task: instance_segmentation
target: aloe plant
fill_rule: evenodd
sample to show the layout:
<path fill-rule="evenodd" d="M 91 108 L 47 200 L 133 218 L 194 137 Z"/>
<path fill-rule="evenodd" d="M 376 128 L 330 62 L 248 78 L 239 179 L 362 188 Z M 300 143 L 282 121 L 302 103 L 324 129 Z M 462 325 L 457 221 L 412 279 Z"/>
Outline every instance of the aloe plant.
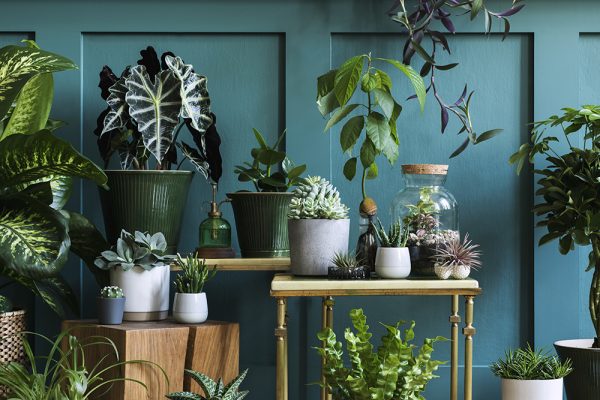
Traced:
<path fill-rule="evenodd" d="M 104 66 L 100 74 L 101 97 L 106 100 L 108 107 L 98 116 L 98 126 L 94 133 L 98 136 L 98 145 L 106 167 L 114 152 L 119 154 L 122 169 L 149 169 L 151 157 L 156 161 L 156 169 L 163 170 L 168 169 L 177 164 L 177 154 L 176 147 L 180 149 L 183 157 L 177 168 L 181 167 L 181 163 L 187 158 L 199 173 L 217 184 L 222 173 L 222 163 L 219 147 L 221 142 L 216 127 L 216 117 L 210 110 L 210 100 L 207 88 L 207 78 L 195 72 L 191 64 L 185 64 L 182 59 L 169 52 L 163 54 L 160 61 L 154 47 L 150 47 L 140 52 L 142 57 L 136 66 L 126 68 L 120 77 L 116 76 L 108 66 Z M 178 136 L 182 127 L 186 125 L 192 136 L 196 148 L 183 141 L 178 141 Z"/>
<path fill-rule="evenodd" d="M 69 197 L 73 178 L 84 178 L 101 185 L 106 184 L 106 177 L 102 170 L 65 141 L 54 136 L 52 131 L 62 124 L 48 118 L 53 96 L 53 81 L 50 73 L 77 68 L 73 62 L 61 56 L 42 50 L 32 41 L 26 41 L 26 46 L 7 46 L 0 49 L 0 143 L 0 276 L 9 279 L 2 287 L 15 282 L 24 286 L 36 294 L 58 314 L 64 314 L 62 302 L 77 312 L 77 302 L 71 289 L 59 274 L 66 261 L 69 249 L 81 256 L 88 266 L 93 265 L 94 256 L 107 245 L 103 237 L 88 220 L 81 215 L 63 209 Z M 108 281 L 106 273 L 92 268 L 100 285 L 104 286 Z"/>
<path fill-rule="evenodd" d="M 196 371 L 186 369 L 185 374 L 190 376 L 202 389 L 204 393 L 204 396 L 191 392 L 176 392 L 166 395 L 167 398 L 171 400 L 241 400 L 246 397 L 249 391 L 239 391 L 239 387 L 247 374 L 248 370 L 247 369 L 225 386 L 221 378 L 217 382 L 205 375 Z"/>

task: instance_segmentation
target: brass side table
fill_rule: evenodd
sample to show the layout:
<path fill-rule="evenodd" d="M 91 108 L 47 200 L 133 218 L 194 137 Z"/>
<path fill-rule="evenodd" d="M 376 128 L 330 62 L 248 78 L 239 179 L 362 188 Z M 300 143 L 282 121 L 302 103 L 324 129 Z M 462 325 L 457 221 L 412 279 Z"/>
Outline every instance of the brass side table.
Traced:
<path fill-rule="evenodd" d="M 275 298 L 277 303 L 277 325 L 275 330 L 276 348 L 276 400 L 288 400 L 288 371 L 287 326 L 286 317 L 288 297 L 322 297 L 322 328 L 333 327 L 333 318 L 334 296 L 401 296 L 406 295 L 435 296 L 451 296 L 451 313 L 449 318 L 451 329 L 451 375 L 450 400 L 458 400 L 458 329 L 461 318 L 459 314 L 459 295 L 465 298 L 465 325 L 462 332 L 465 337 L 464 368 L 464 400 L 472 400 L 472 375 L 473 337 L 476 331 L 473 325 L 474 307 L 474 298 L 482 292 L 477 281 L 472 279 L 460 280 L 407 279 L 403 280 L 378 279 L 372 280 L 329 280 L 325 278 L 299 277 L 288 274 L 276 274 L 271 285 L 271 296 Z M 326 400 L 332 398 L 323 387 L 320 398 Z"/>

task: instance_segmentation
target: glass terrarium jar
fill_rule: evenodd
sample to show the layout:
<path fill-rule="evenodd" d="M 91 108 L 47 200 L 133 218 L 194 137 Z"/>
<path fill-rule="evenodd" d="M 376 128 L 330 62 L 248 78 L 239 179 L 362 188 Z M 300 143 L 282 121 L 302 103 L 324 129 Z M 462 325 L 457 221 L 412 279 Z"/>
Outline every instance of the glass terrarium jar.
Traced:
<path fill-rule="evenodd" d="M 448 165 L 418 164 L 402 165 L 402 170 L 405 182 L 405 188 L 394 197 L 391 207 L 392 221 L 400 220 L 403 226 L 409 229 L 409 236 L 407 244 L 411 257 L 411 275 L 422 276 L 435 276 L 434 267 L 435 262 L 433 258 L 438 247 L 449 241 L 459 237 L 458 205 L 453 195 L 444 187 L 448 169 Z"/>

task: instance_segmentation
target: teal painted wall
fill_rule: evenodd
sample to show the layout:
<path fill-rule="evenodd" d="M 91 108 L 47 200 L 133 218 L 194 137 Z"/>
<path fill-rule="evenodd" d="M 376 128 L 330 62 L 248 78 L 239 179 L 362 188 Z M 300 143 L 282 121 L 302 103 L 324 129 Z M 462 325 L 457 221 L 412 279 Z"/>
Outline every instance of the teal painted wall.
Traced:
<path fill-rule="evenodd" d="M 341 190 L 346 202 L 355 208 L 361 198 L 357 182 L 347 183 L 339 172 L 345 160 L 338 147 L 338 127 L 328 135 L 314 103 L 316 77 L 355 53 L 371 51 L 377 56 L 398 58 L 402 43 L 395 24 L 385 16 L 388 0 L 187 1 L 159 1 L 107 0 L 95 4 L 65 0 L 50 2 L 5 0 L 0 15 L 0 45 L 33 36 L 42 47 L 66 55 L 79 63 L 80 71 L 56 74 L 56 97 L 53 116 L 70 124 L 59 132 L 95 161 L 100 161 L 92 132 L 98 112 L 104 107 L 97 86 L 97 73 L 105 63 L 117 70 L 137 60 L 139 49 L 152 44 L 160 51 L 174 50 L 207 76 L 213 108 L 217 115 L 225 166 L 222 193 L 242 188 L 232 174 L 232 165 L 247 159 L 253 126 L 259 128 L 271 138 L 287 126 L 286 148 L 295 161 L 309 164 L 309 173 L 329 177 Z M 449 187 L 461 205 L 461 228 L 482 245 L 485 269 L 475 275 L 485 292 L 476 302 L 475 399 L 499 399 L 499 384 L 486 367 L 507 348 L 533 341 L 538 345 L 550 345 L 556 339 L 592 336 L 586 304 L 589 277 L 582 269 L 586 250 L 560 257 L 553 244 L 539 249 L 534 243 L 541 233 L 533 228 L 534 179 L 530 172 L 517 177 L 506 159 L 527 137 L 527 122 L 546 117 L 561 107 L 596 100 L 600 85 L 596 67 L 600 63 L 599 3 L 591 0 L 552 2 L 529 0 L 526 8 L 512 19 L 513 33 L 503 43 L 499 35 L 482 36 L 483 21 L 459 23 L 459 33 L 451 38 L 453 57 L 461 66 L 443 76 L 441 91 L 449 96 L 459 93 L 466 81 L 476 92 L 474 122 L 482 130 L 501 126 L 506 131 L 494 140 L 470 149 L 460 157 L 450 161 Z M 252 392 L 250 399 L 274 399 L 274 304 L 268 295 L 270 273 L 221 273 L 207 288 L 212 318 L 241 322 L 241 365 L 251 369 L 246 385 Z M 398 165 L 405 162 L 447 162 L 447 156 L 459 143 L 454 124 L 443 137 L 439 132 L 439 113 L 430 98 L 423 114 L 412 104 L 406 104 L 398 126 L 401 144 L 400 158 L 395 168 L 381 163 L 379 179 L 369 183 L 368 189 L 377 199 L 383 215 L 393 195 L 403 187 Z M 372 322 L 416 319 L 418 338 L 447 333 L 449 306 L 447 299 L 399 298 L 337 299 L 335 327 L 340 332 L 348 323 L 347 310 L 362 306 Z M 317 399 L 317 387 L 305 385 L 318 379 L 319 360 L 309 347 L 317 344 L 315 334 L 319 328 L 320 302 L 316 299 L 290 300 L 290 400 Z M 186 251 L 196 247 L 197 225 L 204 216 L 203 202 L 209 199 L 208 184 L 196 176 L 187 206 L 180 249 Z M 96 286 L 86 269 L 72 258 L 64 274 L 80 294 L 83 316 L 93 316 Z M 83 183 L 69 205 L 103 225 L 96 188 Z M 58 323 L 43 306 L 26 297 L 21 300 L 34 313 L 36 330 L 55 333 Z M 441 368 L 441 378 L 429 386 L 427 399 L 447 399 L 449 368 Z M 401 100 L 411 93 L 404 79 L 390 71 L 396 80 L 394 94 Z M 448 360 L 449 344 L 441 344 L 435 357 Z M 224 216 L 233 222 L 232 212 L 226 207 Z M 505 6 L 509 1 L 496 1 L 493 5 Z M 357 222 L 353 214 L 353 232 Z"/>

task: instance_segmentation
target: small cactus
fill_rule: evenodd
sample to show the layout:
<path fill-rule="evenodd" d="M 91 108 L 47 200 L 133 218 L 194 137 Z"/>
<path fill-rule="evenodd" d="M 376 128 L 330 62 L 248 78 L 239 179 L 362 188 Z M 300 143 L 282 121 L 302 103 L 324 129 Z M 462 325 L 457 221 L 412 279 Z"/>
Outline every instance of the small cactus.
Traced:
<path fill-rule="evenodd" d="M 380 243 L 380 247 L 393 248 L 406 247 L 407 242 L 409 234 L 409 230 L 402 227 L 400 221 L 397 221 L 391 224 L 388 232 L 387 233 L 381 221 L 377 218 L 378 227 L 372 224 L 377 237 Z"/>
<path fill-rule="evenodd" d="M 331 219 L 335 220 L 348 218 L 348 207 L 341 202 L 340 195 L 337 189 L 328 181 L 318 176 L 313 176 L 302 180 L 301 182 L 293 192 L 293 197 L 290 204 L 290 210 L 288 216 L 291 219 Z"/>
<path fill-rule="evenodd" d="M 0 314 L 12 311 L 13 307 L 12 303 L 7 297 L 0 295 Z"/>
<path fill-rule="evenodd" d="M 123 290 L 119 287 L 117 286 L 107 286 L 102 289 L 101 288 L 100 294 L 102 298 L 123 298 L 124 296 Z"/>

